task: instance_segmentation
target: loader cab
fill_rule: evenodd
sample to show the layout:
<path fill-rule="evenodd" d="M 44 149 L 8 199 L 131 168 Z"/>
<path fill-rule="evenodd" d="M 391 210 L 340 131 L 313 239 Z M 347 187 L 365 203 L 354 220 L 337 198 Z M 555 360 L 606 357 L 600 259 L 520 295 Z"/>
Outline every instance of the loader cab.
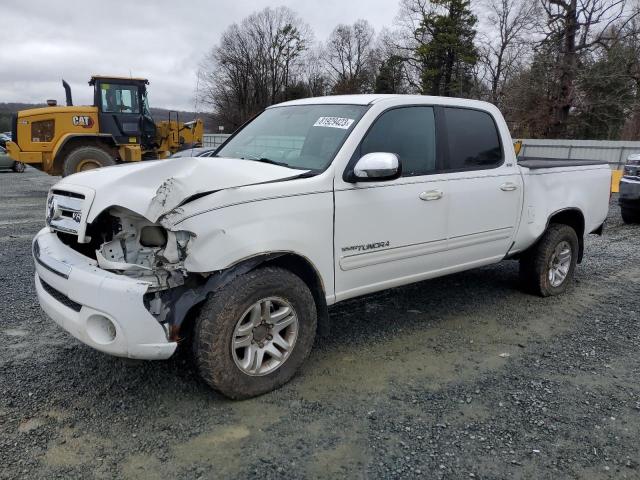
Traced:
<path fill-rule="evenodd" d="M 89 82 L 94 88 L 94 105 L 98 110 L 100 133 L 112 135 L 117 144 L 140 144 L 144 150 L 156 148 L 156 126 L 150 114 L 147 101 L 147 90 L 148 80 L 142 79 L 93 76 Z"/>

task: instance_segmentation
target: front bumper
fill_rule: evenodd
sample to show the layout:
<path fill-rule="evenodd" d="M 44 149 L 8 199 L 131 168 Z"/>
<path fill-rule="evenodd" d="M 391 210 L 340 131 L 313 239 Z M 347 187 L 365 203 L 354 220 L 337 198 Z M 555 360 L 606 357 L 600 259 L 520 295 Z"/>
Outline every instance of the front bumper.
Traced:
<path fill-rule="evenodd" d="M 631 208 L 636 208 L 640 209 L 640 180 L 634 180 L 630 178 L 623 177 L 620 183 L 619 202 L 620 205 Z"/>
<path fill-rule="evenodd" d="M 96 262 L 75 251 L 60 241 L 56 234 L 44 227 L 34 238 L 33 249 L 36 273 L 35 282 L 38 299 L 42 308 L 50 318 L 80 341 L 100 351 L 117 356 L 140 359 L 167 359 L 174 353 L 178 343 L 168 340 L 164 329 L 145 307 L 143 297 L 148 287 L 147 283 L 105 271 L 97 267 Z"/>

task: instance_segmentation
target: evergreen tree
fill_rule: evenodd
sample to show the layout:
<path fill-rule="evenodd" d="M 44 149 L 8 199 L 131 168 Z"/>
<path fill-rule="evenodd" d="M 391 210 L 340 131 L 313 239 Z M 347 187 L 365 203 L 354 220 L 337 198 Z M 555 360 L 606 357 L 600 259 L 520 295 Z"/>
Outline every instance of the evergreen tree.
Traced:
<path fill-rule="evenodd" d="M 375 84 L 374 93 L 387 94 L 402 93 L 402 59 L 397 56 L 393 55 L 382 61 L 375 79 Z"/>
<path fill-rule="evenodd" d="M 588 60 L 582 67 L 577 79 L 578 91 L 575 110 L 569 118 L 568 123 L 568 131 L 570 136 L 574 138 L 602 139 L 607 140 L 618 139 L 627 118 L 631 116 L 633 107 L 637 104 L 636 93 L 637 81 L 634 77 L 634 66 L 638 63 L 637 54 L 634 50 L 621 43 L 617 43 L 605 51 L 601 57 Z"/>
<path fill-rule="evenodd" d="M 477 19 L 470 9 L 470 0 L 432 0 L 436 9 L 424 14 L 416 35 L 421 36 L 425 34 L 429 37 L 429 41 L 418 46 L 416 53 L 423 66 L 421 80 L 421 89 L 424 94 L 452 96 L 468 96 L 473 84 L 473 69 L 478 59 L 478 53 L 474 42 Z"/>

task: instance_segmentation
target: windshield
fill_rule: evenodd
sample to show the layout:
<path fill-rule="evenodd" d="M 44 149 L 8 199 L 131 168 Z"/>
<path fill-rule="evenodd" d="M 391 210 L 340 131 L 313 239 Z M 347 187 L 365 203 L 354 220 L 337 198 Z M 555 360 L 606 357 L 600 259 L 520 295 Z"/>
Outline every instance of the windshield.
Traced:
<path fill-rule="evenodd" d="M 320 171 L 326 169 L 346 138 L 368 107 L 360 105 L 300 105 L 277 107 L 267 109 L 233 137 L 217 152 L 216 156 L 273 163 L 297 169 Z"/>
<path fill-rule="evenodd" d="M 140 113 L 138 94 L 138 87 L 134 85 L 127 85 L 102 83 L 101 86 L 102 111 L 106 113 Z"/>

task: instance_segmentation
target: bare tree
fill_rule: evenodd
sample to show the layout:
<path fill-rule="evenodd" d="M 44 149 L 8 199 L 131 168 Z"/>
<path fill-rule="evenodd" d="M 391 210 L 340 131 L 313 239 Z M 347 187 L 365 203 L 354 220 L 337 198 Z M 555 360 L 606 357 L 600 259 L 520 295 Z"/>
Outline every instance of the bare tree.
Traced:
<path fill-rule="evenodd" d="M 411 90 L 416 93 L 421 92 L 421 82 L 424 66 L 420 58 L 416 53 L 420 48 L 425 46 L 432 38 L 428 31 L 422 28 L 423 19 L 430 14 L 433 8 L 429 0 L 400 0 L 399 11 L 395 21 L 397 29 L 389 39 L 393 39 L 393 46 L 399 58 L 401 58 L 406 66 L 405 71 L 405 79 Z"/>
<path fill-rule="evenodd" d="M 334 93 L 342 94 L 347 93 L 364 93 L 370 91 L 372 86 L 374 55 L 374 30 L 366 20 L 358 20 L 352 25 L 338 25 L 333 31 L 325 47 L 325 55 L 328 72 L 333 84 L 332 89 Z"/>
<path fill-rule="evenodd" d="M 202 88 L 201 97 L 204 102 L 210 105 L 228 123 L 237 126 L 269 105 L 286 99 L 291 84 L 298 83 L 304 61 L 304 54 L 312 41 L 312 34 L 308 26 L 291 10 L 285 7 L 268 8 L 247 17 L 239 24 L 233 24 L 224 32 L 218 46 L 214 47 L 204 60 L 200 70 L 200 77 Z"/>
<path fill-rule="evenodd" d="M 637 7 L 632 12 L 627 0 L 540 0 L 545 14 L 545 21 L 540 27 L 545 36 L 543 44 L 557 50 L 559 59 L 557 67 L 558 86 L 548 135 L 556 137 L 566 135 L 567 123 L 571 109 L 574 104 L 576 80 L 581 54 L 597 46 L 603 45 L 607 40 L 611 40 L 611 27 L 617 23 L 622 30 L 639 15 Z"/>
<path fill-rule="evenodd" d="M 489 101 L 502 107 L 503 92 L 505 85 L 514 75 L 520 71 L 528 60 L 532 44 L 530 36 L 534 27 L 533 19 L 538 15 L 539 6 L 537 2 L 529 0 L 487 0 L 483 5 L 488 17 L 488 22 L 493 28 L 485 34 L 480 43 L 480 60 L 483 72 L 482 76 L 487 81 L 489 88 Z"/>
<path fill-rule="evenodd" d="M 323 51 L 321 47 L 317 47 L 310 50 L 306 56 L 302 75 L 304 84 L 305 84 L 308 96 L 323 96 L 328 94 L 330 90 L 330 80 L 324 62 Z"/>
<path fill-rule="evenodd" d="M 409 78 L 410 72 L 402 49 L 398 47 L 398 32 L 391 31 L 387 28 L 383 28 L 376 39 L 374 51 L 375 72 L 374 93 L 412 93 L 413 89 L 410 85 Z"/>
<path fill-rule="evenodd" d="M 577 77 L 575 105 L 572 110 L 569 123 L 571 134 L 578 137 L 600 139 L 614 139 L 634 134 L 630 130 L 633 118 L 640 112 L 640 34 L 628 35 L 629 31 L 635 29 L 637 33 L 638 21 L 627 24 L 623 30 L 614 24 L 606 34 L 612 40 L 606 40 L 600 47 L 586 55 L 582 61 L 580 70 Z"/>

